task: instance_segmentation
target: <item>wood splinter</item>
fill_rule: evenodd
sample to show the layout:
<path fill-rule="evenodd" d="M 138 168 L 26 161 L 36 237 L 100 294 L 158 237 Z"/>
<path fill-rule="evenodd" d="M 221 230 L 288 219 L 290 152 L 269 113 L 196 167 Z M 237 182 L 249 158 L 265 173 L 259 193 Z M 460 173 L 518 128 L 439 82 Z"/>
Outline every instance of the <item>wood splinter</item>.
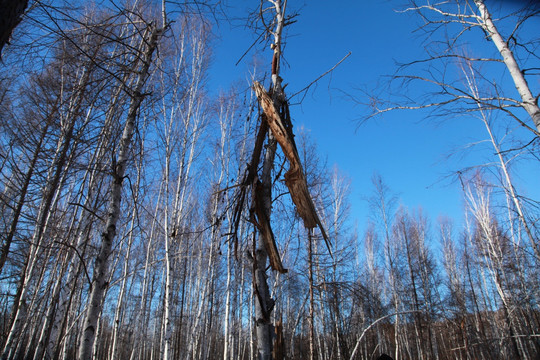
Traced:
<path fill-rule="evenodd" d="M 321 222 L 316 210 L 315 205 L 307 187 L 307 181 L 304 174 L 294 139 L 287 129 L 272 99 L 259 82 L 255 82 L 253 86 L 259 102 L 262 108 L 269 127 L 291 165 L 285 176 L 285 183 L 289 190 L 292 199 L 296 207 L 297 212 L 302 219 L 306 228 L 312 229 L 318 226 L 331 256 L 332 254 L 331 249 L 327 235 Z"/>

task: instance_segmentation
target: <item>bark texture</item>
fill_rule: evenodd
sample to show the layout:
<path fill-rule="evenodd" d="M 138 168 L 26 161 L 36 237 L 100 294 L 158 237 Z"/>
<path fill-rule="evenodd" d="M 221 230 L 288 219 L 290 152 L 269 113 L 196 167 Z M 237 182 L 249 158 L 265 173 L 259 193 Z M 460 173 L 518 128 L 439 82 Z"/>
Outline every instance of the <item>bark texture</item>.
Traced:
<path fill-rule="evenodd" d="M 262 196 L 263 193 L 262 184 L 257 178 L 256 182 L 253 186 L 254 212 L 257 219 L 257 225 L 264 243 L 269 260 L 272 269 L 280 272 L 281 273 L 286 273 L 287 271 L 283 266 L 270 223 L 269 215 L 264 208 L 264 200 Z"/>

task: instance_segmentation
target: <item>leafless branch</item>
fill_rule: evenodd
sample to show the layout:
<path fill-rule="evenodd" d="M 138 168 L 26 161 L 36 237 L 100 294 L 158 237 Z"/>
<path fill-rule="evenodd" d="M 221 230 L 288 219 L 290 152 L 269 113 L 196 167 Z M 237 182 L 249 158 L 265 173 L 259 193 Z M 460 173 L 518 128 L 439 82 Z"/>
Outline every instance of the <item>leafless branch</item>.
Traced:
<path fill-rule="evenodd" d="M 317 78 L 305 87 L 297 92 L 291 95 L 289 98 L 290 99 L 303 92 L 305 92 L 300 101 L 300 103 L 302 102 L 306 95 L 310 87 L 316 83 L 322 78 L 333 71 L 336 68 L 346 59 L 351 55 L 351 52 L 350 52 L 346 55 L 338 62 L 331 68 Z"/>

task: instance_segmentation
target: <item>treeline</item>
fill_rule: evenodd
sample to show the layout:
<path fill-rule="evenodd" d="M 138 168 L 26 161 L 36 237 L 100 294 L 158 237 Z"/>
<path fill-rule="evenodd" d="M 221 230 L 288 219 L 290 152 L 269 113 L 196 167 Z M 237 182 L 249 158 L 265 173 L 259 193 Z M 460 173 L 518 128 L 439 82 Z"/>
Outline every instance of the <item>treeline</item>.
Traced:
<path fill-rule="evenodd" d="M 4 49 L 0 90 L 0 343 L 3 359 L 257 359 L 255 308 L 259 295 L 254 276 L 258 229 L 247 200 L 240 210 L 235 207 L 257 135 L 260 111 L 252 91 L 233 89 L 215 98 L 209 95 L 207 81 L 211 59 L 211 22 L 204 17 L 206 6 L 162 8 L 139 1 L 134 5 L 63 7 L 38 2 L 18 29 L 26 36 Z M 299 132 L 296 137 L 298 152 L 318 214 L 330 240 L 331 255 L 319 233 L 306 230 L 282 180 L 287 167 L 284 155 L 278 151 L 272 173 L 272 228 L 286 273 L 266 271 L 272 299 L 273 359 L 371 359 L 384 352 L 398 359 L 532 359 L 540 357 L 540 265 L 536 201 L 524 201 L 503 175 L 509 173 L 504 166 L 494 166 L 496 176 L 477 171 L 461 177 L 465 207 L 463 226 L 454 226 L 449 218 L 432 222 L 422 211 L 404 208 L 380 176 L 374 176 L 369 202 L 372 216 L 365 233 L 358 236 L 349 212 L 349 181 L 334 168 L 327 168 L 307 134 Z"/>

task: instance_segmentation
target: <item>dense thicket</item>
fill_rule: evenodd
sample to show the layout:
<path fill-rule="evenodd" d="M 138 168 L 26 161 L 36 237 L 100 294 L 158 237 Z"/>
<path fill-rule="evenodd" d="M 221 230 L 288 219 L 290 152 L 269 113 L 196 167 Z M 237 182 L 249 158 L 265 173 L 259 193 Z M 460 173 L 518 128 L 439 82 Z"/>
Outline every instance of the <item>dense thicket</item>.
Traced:
<path fill-rule="evenodd" d="M 206 81 L 211 60 L 211 27 L 199 8 L 161 8 L 148 4 L 80 8 L 52 7 L 42 2 L 32 9 L 20 42 L 33 47 L 32 53 L 16 43 L 4 49 L 0 90 L 0 345 L 3 359 L 218 359 L 251 359 L 256 355 L 254 255 L 258 233 L 248 201 L 242 203 L 241 217 L 235 203 L 257 137 L 259 109 L 252 93 L 233 89 L 214 98 L 209 95 Z M 331 257 L 321 236 L 306 229 L 281 180 L 287 169 L 284 155 L 278 150 L 273 170 L 272 228 L 286 273 L 266 271 L 273 302 L 270 321 L 275 327 L 273 359 L 371 359 L 384 352 L 397 359 L 531 359 L 540 357 L 540 264 L 536 200 L 523 197 L 511 179 L 519 164 L 507 166 L 524 153 L 535 155 L 537 140 L 522 148 L 522 137 L 501 143 L 487 114 L 497 110 L 527 125 L 536 138 L 535 125 L 519 105 L 523 100 L 479 95 L 473 59 L 461 56 L 460 67 L 468 80 L 466 101 L 485 126 L 494 150 L 495 165 L 459 174 L 465 202 L 463 226 L 454 226 L 451 219 L 430 220 L 421 210 L 402 206 L 380 176 L 373 176 L 373 189 L 366 189 L 372 214 L 365 233 L 358 237 L 349 212 L 349 181 L 335 168 L 327 168 L 307 134 L 296 132 L 298 152 L 319 217 L 330 238 Z M 532 67 L 537 58 L 533 50 L 518 60 Z"/>

